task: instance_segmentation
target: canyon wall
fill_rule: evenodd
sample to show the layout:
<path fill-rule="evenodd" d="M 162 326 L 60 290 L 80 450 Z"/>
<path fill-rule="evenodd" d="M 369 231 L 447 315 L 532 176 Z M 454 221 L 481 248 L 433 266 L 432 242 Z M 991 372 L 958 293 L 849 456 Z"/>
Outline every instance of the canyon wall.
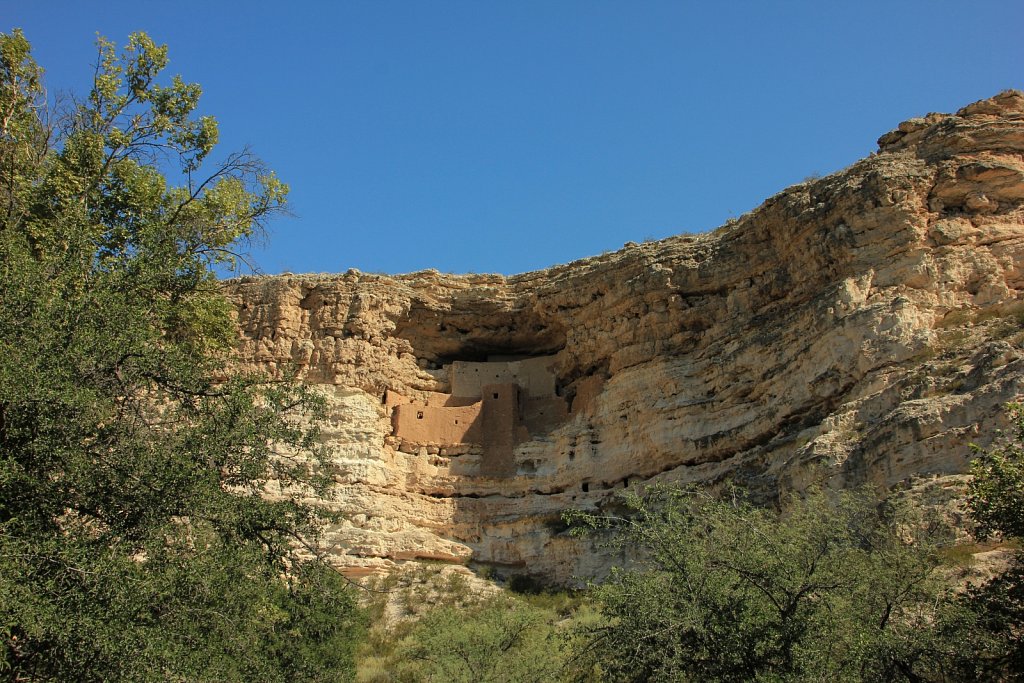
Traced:
<path fill-rule="evenodd" d="M 342 512 L 344 519 L 328 535 L 334 558 L 351 576 L 383 571 L 407 561 L 437 560 L 562 581 L 593 574 L 614 560 L 567 535 L 558 520 L 562 509 L 611 505 L 617 493 L 654 480 L 740 485 L 764 500 L 816 482 L 839 487 L 871 482 L 940 498 L 964 473 L 970 442 L 986 444 L 1002 421 L 1002 405 L 1024 393 L 1024 94 L 1010 90 L 949 115 L 932 114 L 905 122 L 879 140 L 879 152 L 838 173 L 788 188 L 738 220 L 707 234 L 678 236 L 523 275 L 449 275 L 431 271 L 394 276 L 359 273 L 241 278 L 225 285 L 238 310 L 241 366 L 276 373 L 295 367 L 302 381 L 319 386 L 330 400 L 330 416 L 322 434 L 334 452 L 335 485 L 317 504 Z M 487 413 L 487 385 L 460 380 L 460 368 L 506 366 L 542 357 L 546 374 L 527 381 L 508 371 L 497 378 L 518 397 Z M 438 413 L 452 429 L 420 431 L 395 417 L 395 410 L 456 410 L 478 423 L 455 430 L 456 413 Z M 535 397 L 523 383 L 544 387 Z"/>

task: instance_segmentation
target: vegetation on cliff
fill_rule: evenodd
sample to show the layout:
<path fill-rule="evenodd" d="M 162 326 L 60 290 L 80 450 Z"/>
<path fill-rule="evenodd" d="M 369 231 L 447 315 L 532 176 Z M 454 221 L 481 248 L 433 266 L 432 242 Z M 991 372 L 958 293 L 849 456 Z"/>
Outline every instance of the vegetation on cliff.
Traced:
<path fill-rule="evenodd" d="M 809 680 L 910 681 L 1019 680 L 1024 673 L 1021 640 L 1024 630 L 1024 562 L 1018 545 L 1024 533 L 1024 408 L 1013 403 L 1008 410 L 1015 432 L 976 457 L 966 507 L 978 537 L 996 536 L 1010 556 L 1010 565 L 987 580 L 964 583 L 952 559 L 958 533 L 938 518 L 868 491 L 816 491 L 789 500 L 780 511 L 754 507 L 740 500 L 716 498 L 695 490 L 656 486 L 643 495 L 625 495 L 623 514 L 615 516 L 574 513 L 567 516 L 583 529 L 611 531 L 613 544 L 629 550 L 633 566 L 616 571 L 592 593 L 602 620 L 576 628 L 577 657 L 585 671 L 599 670 L 603 681 L 805 681 Z"/>
<path fill-rule="evenodd" d="M 335 571 L 295 549 L 314 546 L 320 518 L 294 496 L 310 484 L 319 453 L 315 431 L 297 418 L 317 416 L 318 400 L 296 385 L 232 373 L 226 362 L 236 341 L 231 309 L 218 290 L 213 267 L 235 262 L 237 247 L 283 207 L 288 189 L 248 153 L 233 154 L 211 168 L 210 157 L 218 138 L 216 121 L 194 115 L 201 89 L 180 79 L 162 79 L 168 51 L 142 34 L 133 34 L 122 52 L 101 38 L 92 87 L 86 97 L 56 104 L 47 96 L 27 39 L 17 30 L 0 37 L 0 677 L 14 681 L 341 680 L 351 674 L 351 642 L 359 623 L 351 594 Z M 274 500 L 262 496 L 270 479 L 283 483 Z"/>
<path fill-rule="evenodd" d="M 977 525 L 976 535 L 1016 543 L 1008 568 L 988 582 L 971 588 L 964 599 L 977 615 L 977 635 L 975 642 L 978 657 L 985 663 L 984 672 L 994 677 L 1014 672 L 1017 677 L 1024 677 L 1024 556 L 1019 546 L 1024 539 L 1024 405 L 1010 404 L 1009 410 L 1013 431 L 989 449 L 981 452 L 972 465 L 974 477 L 969 487 L 967 505 Z"/>
<path fill-rule="evenodd" d="M 606 621 L 589 630 L 589 656 L 598 662 L 610 680 L 795 681 L 830 679 L 856 681 L 951 680 L 945 672 L 966 646 L 968 613 L 952 599 L 951 587 L 937 573 L 942 527 L 904 508 L 883 504 L 871 492 L 815 492 L 788 501 L 781 512 L 755 507 L 741 500 L 722 500 L 694 490 L 657 488 L 642 496 L 628 496 L 622 517 L 583 516 L 589 526 L 614 529 L 614 543 L 634 549 L 635 566 L 616 572 L 594 594 Z"/>
<path fill-rule="evenodd" d="M 414 581 L 423 591 L 387 585 L 406 607 L 396 621 L 377 608 L 370 639 L 362 646 L 358 678 L 363 683 L 398 681 L 802 681 L 912 681 L 1019 680 L 1021 623 L 1019 558 L 992 579 L 964 584 L 965 559 L 959 551 L 962 538 L 943 519 L 869 491 L 817 491 L 787 500 L 781 510 L 752 506 L 737 495 L 718 499 L 698 490 L 664 486 L 624 497 L 618 514 L 567 513 L 577 532 L 603 534 L 628 564 L 603 581 L 573 594 L 546 592 L 525 581 L 509 581 L 509 588 L 526 593 L 473 596 L 461 582 L 439 573 Z M 996 528 L 1009 535 L 1024 485 L 1021 439 L 980 455 L 969 506 L 982 531 Z"/>
<path fill-rule="evenodd" d="M 60 106 L 47 98 L 27 41 L 18 31 L 0 37 L 0 677 L 17 681 L 262 681 L 347 680 L 353 676 L 363 617 L 343 579 L 315 555 L 323 513 L 300 502 L 304 493 L 320 491 L 327 459 L 316 433 L 322 402 L 301 385 L 233 372 L 230 360 L 236 334 L 230 306 L 221 295 L 213 269 L 236 262 L 239 247 L 285 204 L 287 189 L 251 154 L 234 154 L 210 168 L 218 128 L 212 118 L 195 116 L 200 89 L 179 79 L 163 80 L 167 50 L 137 33 L 122 52 L 100 39 L 93 87 L 86 97 Z M 448 604 L 393 627 L 377 625 L 362 645 L 364 681 L 747 680 L 922 680 L 1010 679 L 1023 669 L 1024 564 L 1016 555 L 1006 573 L 962 591 L 943 564 L 948 537 L 933 521 L 865 494 L 814 492 L 772 511 L 686 489 L 650 488 L 644 495 L 626 495 L 618 517 L 586 515 L 575 519 L 612 534 L 633 562 L 590 591 L 571 598 L 494 596 Z M 1024 533 L 1024 411 L 1013 412 L 1017 437 L 979 455 L 968 505 L 980 532 L 1013 541 Z"/>

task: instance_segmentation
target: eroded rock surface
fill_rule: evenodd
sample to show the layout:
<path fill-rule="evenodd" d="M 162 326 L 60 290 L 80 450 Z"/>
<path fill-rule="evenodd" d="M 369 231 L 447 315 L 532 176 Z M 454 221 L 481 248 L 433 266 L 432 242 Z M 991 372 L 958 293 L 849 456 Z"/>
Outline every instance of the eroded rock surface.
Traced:
<path fill-rule="evenodd" d="M 347 520 L 330 534 L 338 563 L 357 576 L 420 558 L 492 567 L 500 573 L 529 573 L 560 581 L 597 572 L 610 559 L 563 533 L 557 517 L 565 508 L 601 506 L 617 492 L 658 478 L 715 485 L 729 480 L 767 498 L 814 482 L 944 487 L 964 471 L 971 441 L 985 444 L 1002 421 L 1002 405 L 1024 393 L 1024 94 L 1010 90 L 949 115 L 930 114 L 881 137 L 877 153 L 834 175 L 787 188 L 741 219 L 708 234 L 675 237 L 523 275 L 447 275 L 432 271 L 392 277 L 359 273 L 243 278 L 226 285 L 238 308 L 242 364 L 274 373 L 294 364 L 303 381 L 321 386 L 331 401 L 331 419 L 324 433 L 333 447 L 340 473 L 330 496 L 318 503 L 343 511 Z M 488 467 L 489 437 L 466 431 L 404 439 L 393 414 L 398 404 L 463 408 L 472 404 L 452 393 L 453 366 L 549 356 L 556 416 L 530 429 L 522 401 L 514 418 L 510 459 L 500 467 Z"/>

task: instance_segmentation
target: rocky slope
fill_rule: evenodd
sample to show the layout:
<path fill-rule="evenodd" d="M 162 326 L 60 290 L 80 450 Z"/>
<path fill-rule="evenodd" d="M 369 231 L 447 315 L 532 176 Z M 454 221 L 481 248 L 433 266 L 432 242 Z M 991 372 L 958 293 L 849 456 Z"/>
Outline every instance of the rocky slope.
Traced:
<path fill-rule="evenodd" d="M 949 115 L 933 114 L 906 122 L 879 140 L 879 152 L 839 173 L 788 188 L 742 218 L 708 234 L 627 245 L 619 251 L 524 275 L 448 275 L 430 271 L 392 277 L 359 273 L 244 278 L 225 285 L 238 308 L 241 364 L 276 373 L 293 364 L 304 381 L 321 386 L 330 399 L 331 417 L 324 434 L 334 449 L 338 471 L 335 488 L 319 503 L 344 512 L 346 520 L 330 532 L 337 562 L 354 575 L 387 569 L 405 561 L 430 559 L 564 580 L 598 571 L 609 559 L 560 532 L 557 515 L 565 508 L 602 506 L 619 491 L 659 478 L 714 484 L 729 480 L 768 498 L 816 481 L 842 487 L 869 481 L 938 497 L 964 471 L 970 441 L 985 443 L 1001 421 L 1003 404 L 1024 391 L 1024 97 L 1012 90 Z M 560 423 L 515 445 L 513 476 L 487 476 L 480 445 L 409 444 L 394 436 L 386 391 L 426 402 L 433 392 L 451 392 L 447 364 L 496 356 L 552 356 L 558 394 L 568 402 L 587 394 Z"/>

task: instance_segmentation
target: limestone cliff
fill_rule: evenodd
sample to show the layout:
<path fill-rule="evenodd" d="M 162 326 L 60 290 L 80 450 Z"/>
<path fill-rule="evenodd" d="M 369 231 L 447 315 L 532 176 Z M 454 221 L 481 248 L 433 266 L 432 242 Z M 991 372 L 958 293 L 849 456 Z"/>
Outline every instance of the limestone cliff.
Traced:
<path fill-rule="evenodd" d="M 841 172 L 788 188 L 740 219 L 706 235 L 678 236 L 519 276 L 448 275 L 430 271 L 392 277 L 359 273 L 243 278 L 226 285 L 237 306 L 243 364 L 273 372 L 294 363 L 304 381 L 321 386 L 330 398 L 332 415 L 324 436 L 333 445 L 339 472 L 331 495 L 318 503 L 343 511 L 348 519 L 331 532 L 337 561 L 355 575 L 422 558 L 489 565 L 504 573 L 534 573 L 561 580 L 593 572 L 606 560 L 559 531 L 558 512 L 569 507 L 598 506 L 622 489 L 660 478 L 714 484 L 730 480 L 767 498 L 818 479 L 840 487 L 866 481 L 939 490 L 965 469 L 969 441 L 984 443 L 1001 420 L 1001 406 L 1024 391 L 1024 97 L 1011 90 L 950 115 L 933 114 L 906 122 L 879 140 L 879 152 Z M 460 374 L 474 363 L 496 363 L 498 384 L 518 392 L 518 402 L 488 410 L 485 384 L 459 390 Z M 534 397 L 505 366 L 540 356 L 552 383 Z M 414 420 L 437 418 L 451 427 L 420 430 Z M 506 449 L 507 459 L 495 466 L 497 450 Z"/>

